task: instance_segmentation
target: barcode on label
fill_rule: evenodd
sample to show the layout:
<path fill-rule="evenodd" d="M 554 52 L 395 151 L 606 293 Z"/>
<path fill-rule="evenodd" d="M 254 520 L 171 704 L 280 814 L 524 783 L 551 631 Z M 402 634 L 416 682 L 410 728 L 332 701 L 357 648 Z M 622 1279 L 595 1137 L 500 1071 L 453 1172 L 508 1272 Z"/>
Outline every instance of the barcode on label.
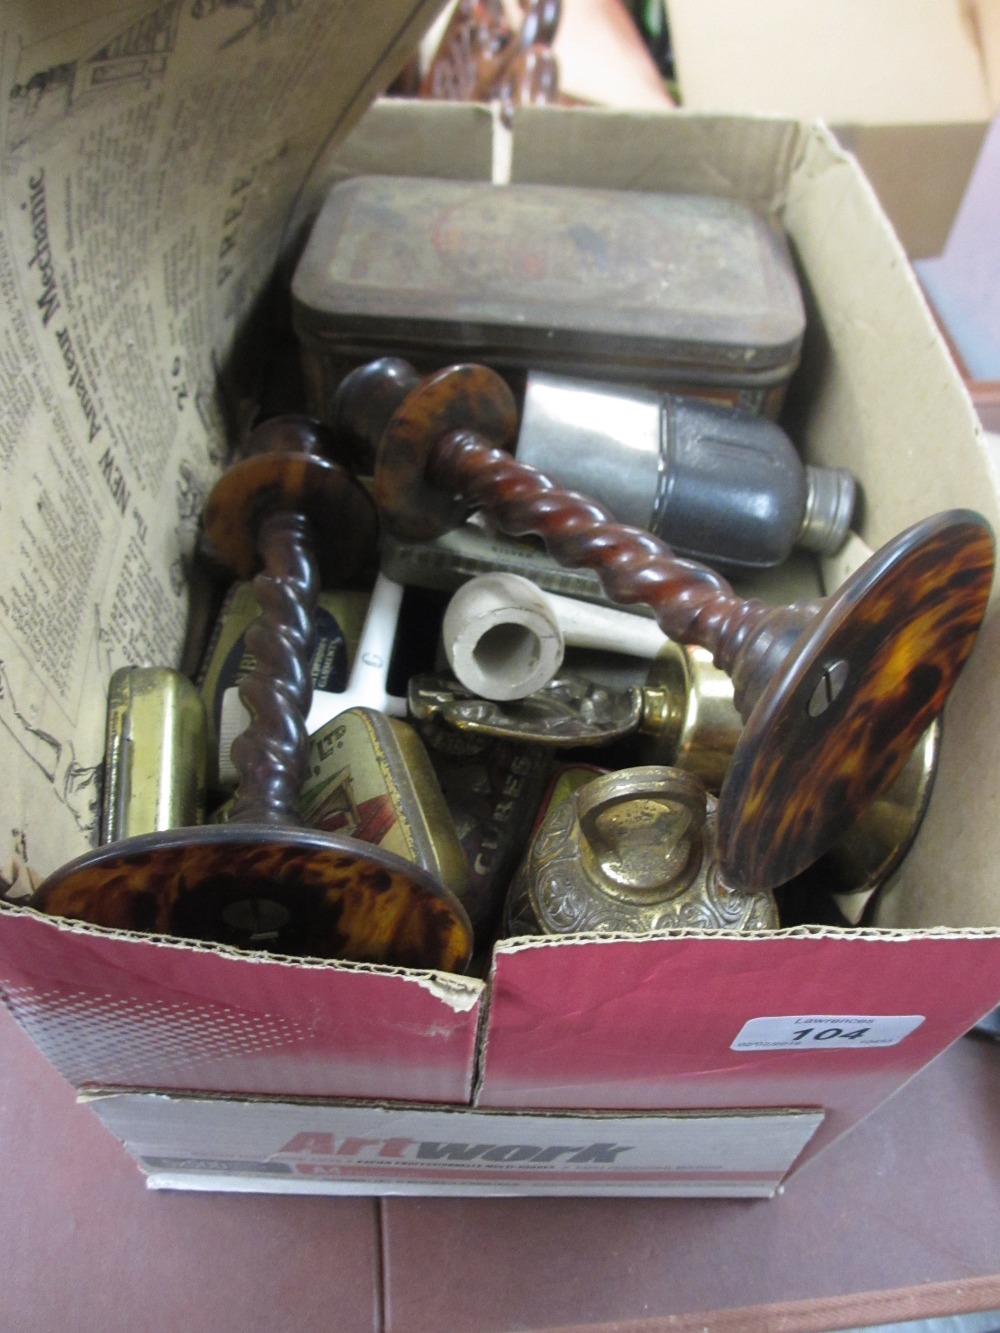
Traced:
<path fill-rule="evenodd" d="M 732 1050 L 856 1049 L 864 1047 L 887 1047 L 897 1044 L 921 1025 L 925 1018 L 920 1015 L 805 1015 L 795 1016 L 774 1016 L 752 1019 L 745 1024 L 732 1044 Z"/>

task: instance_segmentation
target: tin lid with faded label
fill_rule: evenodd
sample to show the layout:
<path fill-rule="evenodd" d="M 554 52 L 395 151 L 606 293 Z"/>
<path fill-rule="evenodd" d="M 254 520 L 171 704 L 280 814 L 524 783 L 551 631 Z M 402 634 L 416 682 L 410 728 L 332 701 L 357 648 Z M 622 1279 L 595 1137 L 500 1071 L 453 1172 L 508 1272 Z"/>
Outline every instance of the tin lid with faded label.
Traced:
<path fill-rule="evenodd" d="M 442 345 L 473 348 L 481 360 L 493 352 L 609 362 L 675 363 L 749 374 L 788 369 L 797 361 L 805 324 L 802 298 L 787 243 L 776 226 L 742 202 L 721 197 L 524 184 L 506 185 L 433 179 L 360 176 L 332 187 L 295 272 L 292 289 L 298 333 L 333 343 L 377 341 L 401 349 Z"/>

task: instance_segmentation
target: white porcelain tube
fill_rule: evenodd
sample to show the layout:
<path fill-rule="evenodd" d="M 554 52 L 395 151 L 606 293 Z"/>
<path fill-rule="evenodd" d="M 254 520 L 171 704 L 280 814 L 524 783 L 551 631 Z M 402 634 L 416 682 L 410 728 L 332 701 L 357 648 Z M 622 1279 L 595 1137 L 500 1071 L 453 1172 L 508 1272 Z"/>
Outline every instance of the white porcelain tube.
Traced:
<path fill-rule="evenodd" d="M 544 592 L 529 580 L 516 574 L 494 573 L 471 578 L 453 596 L 446 610 L 442 627 L 443 646 L 451 668 L 465 687 L 480 697 L 501 702 L 522 698 L 542 688 L 560 670 L 566 646 L 582 647 L 653 659 L 667 640 L 655 622 L 645 616 Z"/>
<path fill-rule="evenodd" d="M 363 706 L 397 717 L 405 717 L 407 713 L 407 699 L 387 693 L 387 677 L 395 640 L 404 587 L 380 573 L 376 579 L 347 686 L 342 692 L 315 691 L 307 720 L 307 730 L 311 735 L 333 717 L 351 707 Z"/>

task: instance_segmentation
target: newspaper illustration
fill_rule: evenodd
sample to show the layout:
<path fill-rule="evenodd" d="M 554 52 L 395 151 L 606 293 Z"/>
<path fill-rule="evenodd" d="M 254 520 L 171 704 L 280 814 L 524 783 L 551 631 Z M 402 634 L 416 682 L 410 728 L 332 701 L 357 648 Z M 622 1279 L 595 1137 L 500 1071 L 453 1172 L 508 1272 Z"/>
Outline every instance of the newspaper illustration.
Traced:
<path fill-rule="evenodd" d="M 0 17 L 0 560 L 0 747 L 9 777 L 0 800 L 5 849 L 42 876 L 92 845 L 99 799 L 108 677 L 115 666 L 176 663 L 187 621 L 187 574 L 204 499 L 235 443 L 234 428 L 253 398 L 253 334 L 267 325 L 275 276 L 285 258 L 289 218 L 303 206 L 303 187 L 324 144 L 354 122 L 433 20 L 436 4 L 415 0 L 401 28 L 398 9 L 375 19 L 367 6 L 318 0 L 172 0 L 134 5 L 13 0 Z"/>

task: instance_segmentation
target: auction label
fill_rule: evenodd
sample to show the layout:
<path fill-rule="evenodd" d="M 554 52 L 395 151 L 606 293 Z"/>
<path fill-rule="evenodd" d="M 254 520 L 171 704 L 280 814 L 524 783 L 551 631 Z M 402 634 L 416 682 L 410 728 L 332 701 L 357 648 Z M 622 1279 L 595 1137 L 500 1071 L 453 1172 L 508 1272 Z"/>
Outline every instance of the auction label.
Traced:
<path fill-rule="evenodd" d="M 823 1015 L 807 1014 L 794 1016 L 774 1016 L 752 1019 L 745 1024 L 732 1044 L 732 1050 L 856 1049 L 864 1047 L 888 1047 L 897 1044 L 924 1023 L 924 1015 Z"/>

